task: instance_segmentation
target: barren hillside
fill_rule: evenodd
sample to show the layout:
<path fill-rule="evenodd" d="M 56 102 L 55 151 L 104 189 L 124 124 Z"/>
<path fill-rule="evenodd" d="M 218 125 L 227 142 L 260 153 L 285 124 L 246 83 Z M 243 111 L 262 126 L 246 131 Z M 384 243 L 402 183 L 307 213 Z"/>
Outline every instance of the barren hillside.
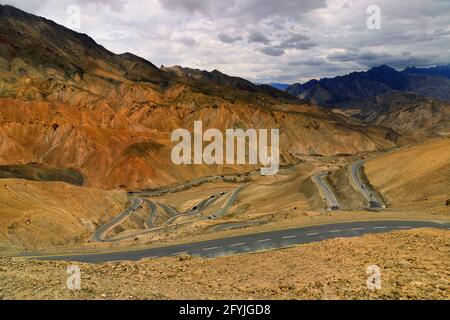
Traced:
<path fill-rule="evenodd" d="M 12 179 L 3 179 L 0 183 L 0 251 L 28 248 L 49 247 L 88 241 L 99 225 L 108 221 L 124 208 L 127 201 L 125 193 L 117 191 L 109 192 L 97 189 L 83 188 L 60 182 L 40 182 Z"/>
<path fill-rule="evenodd" d="M 445 203 L 450 199 L 450 139 L 446 138 L 442 139 L 430 140 L 423 143 L 403 148 L 399 150 L 388 153 L 367 162 L 365 171 L 371 183 L 386 196 L 387 200 L 393 205 L 398 206 L 419 206 L 432 207 L 432 212 L 445 212 L 450 213 L 450 205 Z"/>

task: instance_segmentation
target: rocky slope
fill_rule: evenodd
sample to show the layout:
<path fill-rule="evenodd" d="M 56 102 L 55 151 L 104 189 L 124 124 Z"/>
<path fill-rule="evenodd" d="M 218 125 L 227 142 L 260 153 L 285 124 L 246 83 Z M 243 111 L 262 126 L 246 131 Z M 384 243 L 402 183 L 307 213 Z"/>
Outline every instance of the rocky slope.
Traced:
<path fill-rule="evenodd" d="M 306 104 L 302 105 L 285 93 L 268 86 L 257 86 L 243 79 L 227 76 L 217 71 L 209 72 L 178 67 L 158 68 L 146 60 L 129 53 L 117 55 L 103 48 L 86 35 L 76 33 L 43 18 L 34 16 L 9 6 L 0 6 L 0 164 L 25 164 L 31 162 L 78 171 L 84 176 L 86 186 L 133 189 L 154 187 L 213 173 L 248 170 L 248 166 L 225 167 L 193 166 L 179 167 L 172 164 L 169 153 L 174 144 L 169 140 L 172 130 L 180 128 L 192 129 L 194 120 L 202 120 L 205 127 L 223 130 L 230 128 L 281 128 L 281 154 L 284 164 L 293 161 L 296 154 L 324 154 L 355 153 L 390 147 L 402 142 L 393 130 L 372 127 Z"/>
<path fill-rule="evenodd" d="M 97 228 L 111 219 L 126 206 L 127 200 L 126 192 L 120 191 L 108 191 L 74 186 L 66 183 L 56 182 L 40 182 L 12 179 L 1 179 L 0 184 L 0 252 L 16 251 L 25 248 L 32 248 L 53 247 L 85 242 L 91 239 L 92 235 Z"/>
<path fill-rule="evenodd" d="M 390 92 L 376 98 L 376 102 L 372 108 L 358 111 L 354 113 L 353 116 L 379 126 L 388 127 L 405 136 L 413 137 L 417 139 L 430 137 L 445 136 L 450 134 L 450 103 L 429 99 L 414 93 L 405 93 L 396 91 Z"/>
<path fill-rule="evenodd" d="M 386 154 L 368 161 L 365 167 L 367 176 L 372 185 L 386 197 L 389 204 L 398 207 L 408 207 L 415 211 L 450 214 L 450 208 L 450 157 L 450 138 L 430 140 L 424 143 L 406 147 Z"/>
<path fill-rule="evenodd" d="M 83 177 L 78 173 L 71 170 L 67 170 L 55 168 L 49 168 L 36 164 L 31 163 L 26 165 L 12 165 L 0 166 L 0 179 L 22 179 L 36 181 L 56 181 L 65 182 L 74 185 L 78 186 L 82 186 L 84 182 Z"/>

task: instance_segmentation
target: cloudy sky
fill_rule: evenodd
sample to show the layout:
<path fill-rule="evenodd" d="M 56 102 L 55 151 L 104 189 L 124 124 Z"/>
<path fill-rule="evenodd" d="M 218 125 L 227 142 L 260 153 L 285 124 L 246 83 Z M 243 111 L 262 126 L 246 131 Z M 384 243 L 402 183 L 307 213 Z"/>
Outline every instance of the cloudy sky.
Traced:
<path fill-rule="evenodd" d="M 228 74 L 243 77 L 255 82 L 303 82 L 312 78 L 340 75 L 353 71 L 365 70 L 373 66 L 385 63 L 399 69 L 410 65 L 421 66 L 450 63 L 450 0 L 261 0 L 44 0 L 10 0 L 2 1 L 29 12 L 43 16 L 71 28 L 89 35 L 108 49 L 116 53 L 131 52 L 141 56 L 158 65 L 178 65 L 208 70 L 217 69 Z M 373 11 L 367 12 L 369 7 L 377 6 L 381 13 L 381 29 L 368 29 L 367 20 L 373 22 Z M 80 11 L 79 19 L 73 18 Z"/>

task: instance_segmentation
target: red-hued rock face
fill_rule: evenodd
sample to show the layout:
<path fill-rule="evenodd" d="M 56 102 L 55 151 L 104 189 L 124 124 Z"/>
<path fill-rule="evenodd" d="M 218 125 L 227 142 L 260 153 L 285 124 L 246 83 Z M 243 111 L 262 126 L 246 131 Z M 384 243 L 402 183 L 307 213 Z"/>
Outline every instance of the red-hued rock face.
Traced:
<path fill-rule="evenodd" d="M 86 180 L 85 185 L 90 186 L 114 188 L 124 186 L 130 189 L 150 188 L 173 183 L 182 180 L 188 180 L 199 176 L 250 170 L 248 166 L 236 166 L 232 168 L 223 168 L 203 165 L 195 166 L 177 166 L 171 163 L 171 149 L 176 144 L 170 141 L 171 131 L 178 128 L 185 128 L 192 130 L 194 121 L 201 120 L 210 128 L 217 128 L 224 131 L 228 128 L 280 128 L 281 157 L 284 163 L 294 162 L 294 154 L 349 154 L 391 146 L 392 142 L 386 140 L 384 132 L 380 129 L 359 127 L 328 113 L 310 107 L 308 111 L 296 112 L 267 111 L 244 105 L 224 105 L 215 109 L 204 106 L 194 110 L 189 106 L 170 107 L 166 106 L 156 106 L 122 107 L 117 110 L 104 106 L 91 108 L 87 106 L 77 107 L 63 104 L 33 101 L 27 102 L 14 99 L 0 99 L 1 116 L 0 123 L 0 164 L 10 164 L 36 162 L 55 167 L 74 169 L 82 173 Z"/>

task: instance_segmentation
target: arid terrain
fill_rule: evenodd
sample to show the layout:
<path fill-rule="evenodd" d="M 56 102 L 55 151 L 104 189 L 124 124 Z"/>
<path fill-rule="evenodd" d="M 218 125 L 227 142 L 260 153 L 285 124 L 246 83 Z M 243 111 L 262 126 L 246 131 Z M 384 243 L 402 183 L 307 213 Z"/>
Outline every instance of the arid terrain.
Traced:
<path fill-rule="evenodd" d="M 111 219 L 115 216 L 116 212 L 121 210 L 127 201 L 126 194 L 120 191 L 107 191 L 96 189 L 82 188 L 59 182 L 40 182 L 11 179 L 2 179 L 0 185 L 0 216 L 0 247 L 2 251 L 20 250 L 26 247 L 48 247 L 86 241 L 96 229 L 100 220 Z"/>
<path fill-rule="evenodd" d="M 389 152 L 381 156 L 368 161 L 365 172 L 372 185 L 383 194 L 391 205 L 397 207 L 412 211 L 417 211 L 421 210 L 432 213 L 442 213 L 449 214 L 450 206 L 448 202 L 450 199 L 450 138 L 442 139 L 429 140 L 423 143 L 405 147 L 395 151 Z"/>
<path fill-rule="evenodd" d="M 448 77 L 430 74 L 434 69 L 407 69 L 400 72 L 386 65 L 336 78 L 294 85 L 284 91 L 221 73 L 181 67 L 159 67 L 131 53 L 116 54 L 103 47 L 88 36 L 10 6 L 0 5 L 0 299 L 449 299 L 450 236 L 446 226 L 450 221 L 450 133 L 448 89 L 450 82 Z M 224 132 L 228 129 L 280 129 L 280 170 L 273 176 L 261 175 L 259 164 L 175 165 L 171 158 L 173 129 L 187 129 L 192 133 L 195 121 L 203 121 L 203 130 L 214 128 Z M 310 231 L 301 239 L 296 235 L 280 235 L 278 244 L 271 238 L 253 240 L 274 251 L 221 251 L 220 245 L 199 249 L 205 254 L 161 253 L 154 260 L 149 253 L 140 261 L 119 262 L 126 254 L 141 250 L 158 250 L 205 242 L 319 226 L 332 226 L 338 223 L 367 223 L 366 227 L 322 230 L 326 236 Z M 110 254 L 112 262 L 97 264 L 38 260 L 65 255 L 62 260 L 78 255 L 83 258 Z M 383 288 L 373 292 L 366 287 L 366 268 L 377 264 L 382 270 Z M 66 288 L 67 266 L 78 264 L 82 271 L 82 289 L 74 292 Z M 394 232 L 385 225 L 374 225 L 378 221 L 411 221 L 413 226 L 398 226 Z M 298 237 L 291 246 L 282 241 Z M 206 257 L 211 250 L 218 250 L 219 254 Z M 425 229 L 418 223 L 435 223 Z M 238 247 L 246 243 L 231 243 Z"/>
<path fill-rule="evenodd" d="M 282 165 L 291 167 L 300 163 L 299 167 L 275 179 L 252 179 L 255 183 L 242 190 L 242 195 L 249 200 L 244 202 L 239 195 L 230 211 L 245 213 L 254 218 L 291 207 L 308 211 L 325 208 L 311 188 L 310 175 L 322 162 L 308 161 L 315 157 L 346 155 L 394 148 L 410 141 L 391 130 L 367 124 L 300 101 L 286 93 L 264 85 L 257 86 L 241 78 L 231 77 L 216 71 L 209 72 L 179 67 L 156 67 L 150 62 L 129 53 L 121 54 L 112 53 L 84 34 L 80 34 L 42 18 L 24 12 L 10 6 L 0 6 L 0 13 L 0 152 L 1 177 L 9 178 L 7 187 L 14 189 L 17 200 L 5 199 L 1 209 L 7 213 L 2 218 L 3 231 L 1 244 L 5 247 L 13 243 L 18 247 L 29 248 L 63 245 L 90 241 L 93 229 L 108 222 L 113 216 L 112 210 L 96 216 L 105 207 L 98 205 L 84 206 L 83 212 L 92 211 L 92 216 L 82 223 L 85 227 L 74 233 L 57 232 L 46 241 L 36 240 L 44 235 L 39 227 L 42 223 L 53 226 L 71 225 L 76 215 L 79 221 L 85 218 L 77 202 L 71 209 L 73 218 L 59 212 L 67 212 L 67 203 L 61 199 L 60 206 L 37 216 L 34 209 L 26 213 L 18 209 L 15 201 L 23 203 L 41 203 L 37 194 L 33 201 L 27 200 L 33 193 L 21 179 L 33 180 L 51 198 L 56 198 L 51 189 L 54 181 L 63 181 L 83 187 L 75 189 L 80 199 L 109 189 L 114 193 L 160 188 L 208 176 L 233 174 L 238 175 L 258 169 L 255 165 L 214 165 L 178 166 L 172 163 L 170 156 L 174 143 L 170 141 L 171 132 L 182 127 L 192 131 L 194 121 L 202 120 L 205 128 L 217 128 L 223 132 L 229 128 L 280 129 L 280 157 Z M 144 207 L 132 223 L 125 223 L 125 229 L 144 227 Z M 196 200 L 179 196 L 178 203 L 183 207 Z M 277 204 L 277 208 L 271 208 L 274 199 L 282 195 L 287 199 Z M 28 224 L 24 235 L 20 221 L 24 217 Z M 122 211 L 125 207 L 123 198 L 119 202 L 106 205 L 122 205 Z M 97 198 L 93 197 L 82 204 L 94 203 Z M 205 197 L 213 196 L 206 190 L 200 192 Z M 240 215 L 237 219 L 246 221 L 249 217 Z M 297 197 L 298 189 L 305 193 Z"/>
<path fill-rule="evenodd" d="M 449 231 L 439 231 L 431 229 L 421 229 L 378 235 L 367 235 L 359 238 L 337 239 L 295 247 L 288 249 L 247 255 L 209 259 L 194 258 L 187 256 L 146 260 L 139 262 L 118 262 L 99 265 L 77 264 L 81 269 L 81 291 L 71 291 L 66 288 L 67 267 L 74 263 L 62 262 L 33 261 L 17 259 L 0 259 L 0 296 L 4 299 L 444 299 L 450 299 L 449 253 L 450 241 Z M 366 283 L 368 276 L 365 271 L 372 265 L 378 265 L 381 271 L 381 290 L 368 290 Z"/>

